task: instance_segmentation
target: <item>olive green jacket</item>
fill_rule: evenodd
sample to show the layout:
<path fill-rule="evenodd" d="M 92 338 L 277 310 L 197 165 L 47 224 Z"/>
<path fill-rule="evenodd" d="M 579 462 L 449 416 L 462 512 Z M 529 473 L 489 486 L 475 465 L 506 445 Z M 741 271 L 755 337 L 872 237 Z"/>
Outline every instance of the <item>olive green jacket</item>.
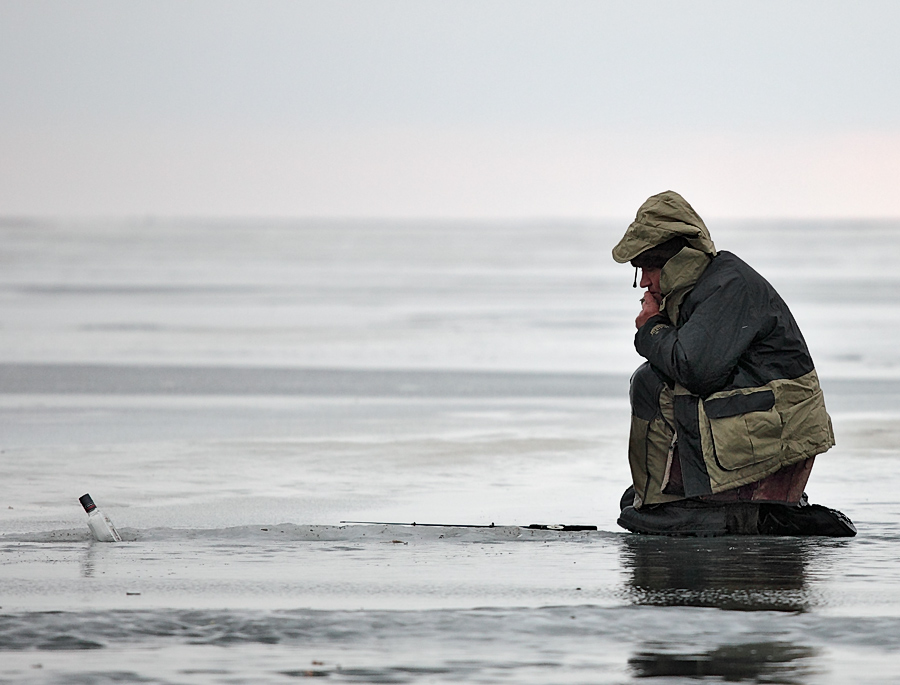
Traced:
<path fill-rule="evenodd" d="M 717 252 L 702 221 L 679 194 L 668 192 L 650 198 L 613 252 L 616 261 L 628 261 L 642 251 L 682 234 L 690 244 L 663 266 L 660 283 L 664 299 L 660 312 L 636 332 L 635 348 L 666 378 L 674 391 L 677 450 L 687 497 L 716 493 L 760 480 L 785 466 L 819 454 L 834 446 L 834 435 L 813 363 L 801 332 L 787 306 L 768 281 L 730 252 Z"/>

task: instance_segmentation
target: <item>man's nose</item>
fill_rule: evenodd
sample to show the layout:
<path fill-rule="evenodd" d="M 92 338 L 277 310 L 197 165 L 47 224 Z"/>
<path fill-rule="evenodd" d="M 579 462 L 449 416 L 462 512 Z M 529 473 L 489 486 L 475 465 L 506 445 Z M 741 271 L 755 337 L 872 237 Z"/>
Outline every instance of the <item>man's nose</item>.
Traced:
<path fill-rule="evenodd" d="M 640 287 L 644 288 L 648 288 L 652 285 L 652 281 L 647 273 L 642 269 L 641 274 Z"/>

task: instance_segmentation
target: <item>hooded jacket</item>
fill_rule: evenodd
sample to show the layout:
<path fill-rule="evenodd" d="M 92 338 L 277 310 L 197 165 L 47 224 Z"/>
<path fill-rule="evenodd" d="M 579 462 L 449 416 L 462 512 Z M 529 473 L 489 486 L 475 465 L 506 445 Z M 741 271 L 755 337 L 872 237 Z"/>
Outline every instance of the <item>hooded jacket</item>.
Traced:
<path fill-rule="evenodd" d="M 717 252 L 704 223 L 685 200 L 672 190 L 649 198 L 613 252 L 614 259 L 621 264 L 675 236 L 683 236 L 689 244 L 663 266 L 659 283 L 664 297 L 660 314 L 647 321 L 636 333 L 635 348 L 674 387 L 677 448 L 687 497 L 717 493 L 759 480 L 784 467 L 824 452 L 834 444 L 833 432 L 811 356 L 790 310 L 772 286 L 752 268 L 730 252 Z"/>

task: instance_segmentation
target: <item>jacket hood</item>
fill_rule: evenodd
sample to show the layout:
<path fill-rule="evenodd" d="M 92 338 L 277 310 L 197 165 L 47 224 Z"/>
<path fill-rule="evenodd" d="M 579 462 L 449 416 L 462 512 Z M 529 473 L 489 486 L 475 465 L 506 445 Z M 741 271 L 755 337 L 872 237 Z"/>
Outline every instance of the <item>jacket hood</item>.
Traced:
<path fill-rule="evenodd" d="M 619 263 L 627 263 L 643 252 L 676 237 L 680 236 L 686 239 L 689 246 L 710 256 L 716 256 L 715 246 L 703 221 L 686 200 L 679 194 L 673 191 L 667 191 L 651 197 L 642 204 L 637 213 L 636 217 L 612 252 L 613 259 Z"/>

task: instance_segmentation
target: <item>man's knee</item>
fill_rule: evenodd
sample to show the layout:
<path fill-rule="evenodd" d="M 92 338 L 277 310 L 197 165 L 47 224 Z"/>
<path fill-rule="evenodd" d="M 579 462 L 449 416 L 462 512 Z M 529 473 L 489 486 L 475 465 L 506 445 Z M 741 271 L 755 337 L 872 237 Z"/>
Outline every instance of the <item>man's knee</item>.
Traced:
<path fill-rule="evenodd" d="M 649 363 L 645 362 L 632 375 L 630 383 L 630 398 L 633 415 L 647 421 L 654 419 L 659 414 L 659 399 L 665 383 Z"/>

